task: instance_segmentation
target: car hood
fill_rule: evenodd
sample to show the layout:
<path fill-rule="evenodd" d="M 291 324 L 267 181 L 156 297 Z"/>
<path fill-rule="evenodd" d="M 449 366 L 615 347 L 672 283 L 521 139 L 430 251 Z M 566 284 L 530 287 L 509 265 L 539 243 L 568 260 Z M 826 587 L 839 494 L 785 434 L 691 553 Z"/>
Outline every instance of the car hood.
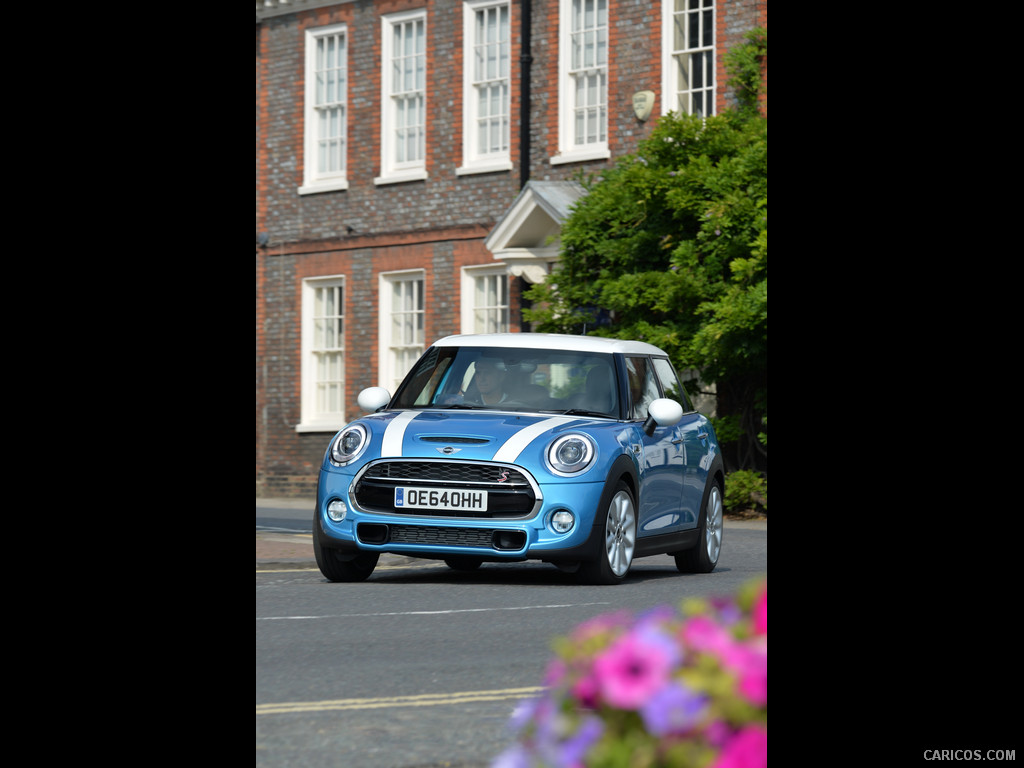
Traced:
<path fill-rule="evenodd" d="M 452 458 L 513 463 L 532 442 L 571 429 L 619 426 L 616 422 L 571 416 L 479 411 L 404 410 L 379 413 L 363 419 L 380 442 L 379 457 Z"/>

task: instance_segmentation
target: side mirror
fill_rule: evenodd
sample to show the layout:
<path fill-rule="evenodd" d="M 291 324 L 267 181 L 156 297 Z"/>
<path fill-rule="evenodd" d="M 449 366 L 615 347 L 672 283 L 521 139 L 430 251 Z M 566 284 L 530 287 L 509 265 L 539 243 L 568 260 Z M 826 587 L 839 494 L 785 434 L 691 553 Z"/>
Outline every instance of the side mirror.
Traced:
<path fill-rule="evenodd" d="M 360 408 L 365 411 L 370 412 L 374 412 L 385 406 L 390 402 L 391 396 L 387 390 L 381 387 L 372 387 L 363 390 L 358 396 L 357 401 Z"/>
<path fill-rule="evenodd" d="M 648 416 L 643 425 L 643 430 L 648 436 L 652 435 L 656 426 L 670 426 L 679 422 L 683 415 L 683 410 L 681 405 L 675 401 L 664 398 L 659 398 L 650 403 L 648 410 Z"/>

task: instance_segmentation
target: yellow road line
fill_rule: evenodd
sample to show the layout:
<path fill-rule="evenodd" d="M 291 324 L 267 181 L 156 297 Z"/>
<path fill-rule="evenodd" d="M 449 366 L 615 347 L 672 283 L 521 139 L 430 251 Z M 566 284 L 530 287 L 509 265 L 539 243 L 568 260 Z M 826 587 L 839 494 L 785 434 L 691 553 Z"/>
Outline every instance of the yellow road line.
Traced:
<path fill-rule="evenodd" d="M 264 704 L 256 706 L 256 715 L 297 713 L 342 710 L 362 710 L 408 706 L 432 706 L 526 698 L 538 695 L 544 691 L 544 687 L 528 687 L 489 691 L 477 691 L 359 699 L 348 699 L 314 702 L 297 702 Z"/>

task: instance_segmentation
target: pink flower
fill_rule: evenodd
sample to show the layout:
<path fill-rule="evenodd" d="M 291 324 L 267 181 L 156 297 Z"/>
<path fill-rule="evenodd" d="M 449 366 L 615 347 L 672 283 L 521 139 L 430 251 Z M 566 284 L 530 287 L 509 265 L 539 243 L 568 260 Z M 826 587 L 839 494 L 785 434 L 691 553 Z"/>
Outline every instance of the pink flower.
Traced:
<path fill-rule="evenodd" d="M 712 768 L 767 768 L 767 731 L 757 726 L 748 726 L 741 730 L 727 743 Z"/>
<path fill-rule="evenodd" d="M 699 615 L 691 618 L 685 623 L 682 632 L 683 639 L 687 646 L 695 651 L 710 653 L 723 658 L 732 648 L 734 644 L 733 636 L 713 620 L 705 616 Z"/>
<path fill-rule="evenodd" d="M 744 646 L 726 662 L 726 667 L 738 675 L 738 690 L 744 698 L 756 705 L 767 705 L 767 650 L 766 645 L 762 648 L 755 645 Z"/>
<path fill-rule="evenodd" d="M 679 657 L 679 651 L 672 640 L 660 632 L 649 629 L 641 632 L 634 632 L 620 637 L 615 643 L 596 659 L 594 668 L 603 698 L 610 705 L 623 709 L 638 709 L 669 680 L 671 672 Z"/>
<path fill-rule="evenodd" d="M 585 676 L 577 681 L 572 687 L 571 692 L 574 698 L 584 707 L 592 709 L 597 707 L 599 703 L 600 686 L 593 676 Z"/>
<path fill-rule="evenodd" d="M 764 589 L 757 598 L 753 607 L 752 616 L 755 632 L 766 635 L 767 631 L 767 587 L 765 582 Z"/>

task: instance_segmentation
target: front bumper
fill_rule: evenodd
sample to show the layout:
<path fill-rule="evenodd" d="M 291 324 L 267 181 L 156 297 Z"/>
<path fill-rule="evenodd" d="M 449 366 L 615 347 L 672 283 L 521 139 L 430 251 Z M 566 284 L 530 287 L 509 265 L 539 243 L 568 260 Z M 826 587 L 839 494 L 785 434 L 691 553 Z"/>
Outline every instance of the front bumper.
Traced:
<path fill-rule="evenodd" d="M 600 544 L 600 530 L 595 531 L 596 510 L 600 508 L 604 486 L 603 482 L 553 482 L 539 485 L 538 510 L 527 519 L 482 518 L 470 519 L 437 515 L 381 513 L 359 509 L 351 492 L 353 476 L 345 472 L 321 471 L 318 487 L 316 523 L 319 527 L 319 545 L 340 550 L 404 554 L 410 556 L 441 559 L 457 556 L 465 556 L 502 561 L 534 559 L 550 561 L 566 561 L 587 559 L 594 556 Z M 557 533 L 551 525 L 551 517 L 560 510 L 569 510 L 576 520 L 571 530 L 565 533 Z M 327 513 L 328 505 L 338 499 L 345 504 L 345 518 L 340 521 L 332 520 Z"/>

